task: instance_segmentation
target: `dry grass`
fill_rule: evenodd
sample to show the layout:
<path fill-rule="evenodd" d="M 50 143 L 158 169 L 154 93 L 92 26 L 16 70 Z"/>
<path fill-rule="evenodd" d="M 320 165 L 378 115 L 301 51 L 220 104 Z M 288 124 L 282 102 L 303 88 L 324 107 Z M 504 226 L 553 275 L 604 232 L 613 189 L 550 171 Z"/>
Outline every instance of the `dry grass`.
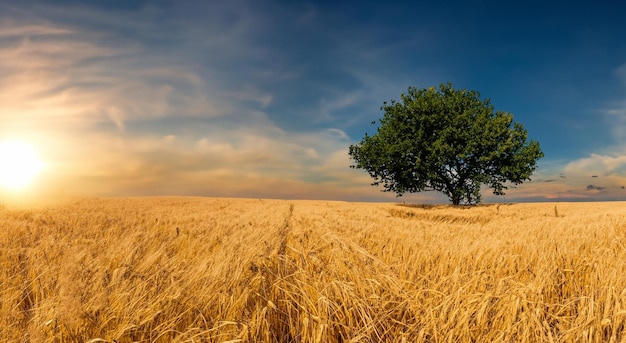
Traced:
<path fill-rule="evenodd" d="M 24 210 L 0 208 L 0 342 L 327 342 L 620 342 L 626 340 L 626 203 L 532 204 L 482 206 L 468 209 L 443 206 L 411 207 L 388 204 L 238 199 L 170 198 L 91 199 L 52 208 Z"/>

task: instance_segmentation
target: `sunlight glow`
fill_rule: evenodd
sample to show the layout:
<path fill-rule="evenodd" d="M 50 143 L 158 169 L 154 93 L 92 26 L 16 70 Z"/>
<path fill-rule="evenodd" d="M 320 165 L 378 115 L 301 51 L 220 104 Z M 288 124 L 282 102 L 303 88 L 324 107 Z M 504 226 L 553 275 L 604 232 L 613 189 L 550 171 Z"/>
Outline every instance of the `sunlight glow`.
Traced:
<path fill-rule="evenodd" d="M 18 190 L 28 186 L 44 165 L 33 146 L 27 143 L 20 141 L 5 141 L 0 143 L 0 186 L 10 190 Z"/>

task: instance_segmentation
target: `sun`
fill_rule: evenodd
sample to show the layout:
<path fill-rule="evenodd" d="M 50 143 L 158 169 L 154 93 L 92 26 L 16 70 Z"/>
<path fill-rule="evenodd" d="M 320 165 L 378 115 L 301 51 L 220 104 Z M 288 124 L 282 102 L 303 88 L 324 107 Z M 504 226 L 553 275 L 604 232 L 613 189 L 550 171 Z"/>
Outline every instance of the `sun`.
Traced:
<path fill-rule="evenodd" d="M 33 179 L 43 167 L 43 163 L 33 146 L 25 142 L 19 141 L 5 141 L 0 143 L 0 186 L 10 190 L 18 190 L 24 188 L 30 184 Z"/>

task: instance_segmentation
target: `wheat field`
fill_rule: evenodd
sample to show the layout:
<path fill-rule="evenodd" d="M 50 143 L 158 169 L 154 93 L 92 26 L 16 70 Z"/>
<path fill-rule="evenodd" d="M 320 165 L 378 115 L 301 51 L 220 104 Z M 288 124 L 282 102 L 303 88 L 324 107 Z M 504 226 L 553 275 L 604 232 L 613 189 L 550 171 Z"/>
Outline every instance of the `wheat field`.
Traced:
<path fill-rule="evenodd" d="M 106 198 L 82 199 L 61 205 L 24 209 L 0 206 L 0 341 L 5 342 L 620 342 L 626 341 L 626 203 L 552 203 L 491 205 L 468 208 L 445 206 L 404 206 L 400 204 L 248 199 L 182 198 Z"/>

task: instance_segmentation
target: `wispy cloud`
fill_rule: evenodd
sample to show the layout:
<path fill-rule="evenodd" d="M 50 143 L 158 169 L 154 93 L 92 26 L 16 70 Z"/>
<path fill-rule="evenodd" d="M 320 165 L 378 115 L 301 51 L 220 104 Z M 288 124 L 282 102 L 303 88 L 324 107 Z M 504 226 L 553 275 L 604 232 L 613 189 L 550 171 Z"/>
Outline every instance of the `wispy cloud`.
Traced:
<path fill-rule="evenodd" d="M 16 37 L 35 37 L 55 35 L 64 35 L 72 33 L 71 31 L 66 29 L 47 24 L 26 24 L 17 22 L 8 18 L 5 18 L 0 21 L 0 37 L 7 37 L 11 38 Z"/>
<path fill-rule="evenodd" d="M 514 198 L 532 200 L 552 199 L 565 200 L 617 200 L 626 198 L 626 192 L 623 187 L 626 183 L 626 154 L 616 151 L 604 154 L 591 154 L 590 156 L 567 162 L 552 163 L 549 167 L 538 171 L 531 182 L 524 184 L 509 192 Z"/>
<path fill-rule="evenodd" d="M 246 196 L 353 199 L 382 197 L 376 189 L 365 187 L 369 182 L 366 174 L 346 168 L 349 163 L 344 138 L 339 132 L 331 131 L 313 132 L 302 135 L 284 132 L 274 126 L 272 135 L 268 135 L 268 129 L 243 128 L 207 130 L 204 136 L 192 137 L 170 135 L 162 136 L 122 137 L 103 134 L 91 137 L 90 144 L 71 151 L 64 161 L 56 165 L 48 176 L 48 184 L 57 187 L 55 191 L 72 194 L 125 195 L 186 195 Z"/>
<path fill-rule="evenodd" d="M 216 115 L 214 104 L 208 99 L 206 86 L 194 71 L 185 66 L 152 57 L 141 44 L 114 36 L 99 37 L 88 29 L 80 30 L 74 28 L 64 29 L 57 23 L 46 30 L 38 25 L 37 39 L 29 35 L 34 31 L 29 23 L 22 29 L 14 23 L 9 43 L 0 46 L 0 57 L 5 61 L 0 79 L 0 115 L 4 121 L 21 121 L 63 124 L 73 122 L 96 123 L 108 120 L 123 130 L 125 121 L 141 118 L 159 117 L 169 115 Z"/>

